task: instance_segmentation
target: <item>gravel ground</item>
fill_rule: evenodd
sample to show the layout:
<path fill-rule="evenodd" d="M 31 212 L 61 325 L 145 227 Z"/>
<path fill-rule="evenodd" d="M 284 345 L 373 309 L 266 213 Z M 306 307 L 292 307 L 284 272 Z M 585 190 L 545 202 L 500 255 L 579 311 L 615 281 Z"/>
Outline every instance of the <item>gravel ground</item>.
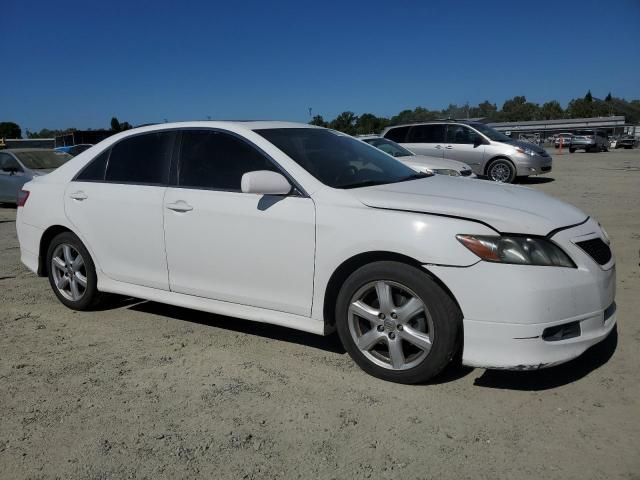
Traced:
<path fill-rule="evenodd" d="M 404 386 L 379 381 L 361 372 L 344 352 L 335 336 L 321 337 L 270 326 L 146 302 L 123 301 L 107 310 L 89 313 L 72 312 L 57 302 L 46 280 L 32 275 L 19 262 L 13 208 L 0 208 L 0 478 L 143 478 L 166 479 L 195 478 L 404 478 L 485 478 L 640 479 L 640 384 L 638 380 L 640 329 L 637 319 L 640 308 L 640 152 L 620 151 L 598 154 L 556 155 L 553 173 L 524 183 L 578 205 L 601 221 L 612 238 L 618 260 L 618 333 L 569 364 L 537 372 L 505 372 L 454 367 L 430 385 Z"/>

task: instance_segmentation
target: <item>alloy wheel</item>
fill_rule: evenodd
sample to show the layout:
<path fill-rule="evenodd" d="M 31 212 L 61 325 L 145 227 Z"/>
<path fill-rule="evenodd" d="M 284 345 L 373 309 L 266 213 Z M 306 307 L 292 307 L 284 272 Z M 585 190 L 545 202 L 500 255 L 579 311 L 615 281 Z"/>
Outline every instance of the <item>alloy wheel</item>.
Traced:
<path fill-rule="evenodd" d="M 71 301 L 78 302 L 84 295 L 87 288 L 87 273 L 83 257 L 76 248 L 69 244 L 64 243 L 57 246 L 53 253 L 51 263 L 51 270 L 53 277 L 54 283 L 59 293 L 65 298 Z"/>
<path fill-rule="evenodd" d="M 381 367 L 393 370 L 406 370 L 417 366 L 429 355 L 434 339 L 434 324 L 427 308 L 423 301 L 407 287 L 392 281 L 379 280 L 364 285 L 352 297 L 349 305 L 348 320 L 349 331 L 356 346 L 368 360 Z"/>
<path fill-rule="evenodd" d="M 511 170 L 509 166 L 503 163 L 495 163 L 490 169 L 489 175 L 491 179 L 497 182 L 508 182 L 511 176 Z"/>

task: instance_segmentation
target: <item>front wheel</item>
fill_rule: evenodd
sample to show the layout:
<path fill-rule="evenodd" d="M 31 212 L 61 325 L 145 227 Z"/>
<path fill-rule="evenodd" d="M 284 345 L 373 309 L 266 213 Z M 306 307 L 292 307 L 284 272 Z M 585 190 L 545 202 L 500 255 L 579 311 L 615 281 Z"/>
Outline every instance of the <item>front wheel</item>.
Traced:
<path fill-rule="evenodd" d="M 515 180 L 516 176 L 516 170 L 513 164 L 509 160 L 503 159 L 497 159 L 491 162 L 487 170 L 487 175 L 490 180 L 501 183 L 511 183 Z"/>
<path fill-rule="evenodd" d="M 431 277 L 417 268 L 397 262 L 384 261 L 373 263 L 360 268 L 348 277 L 340 290 L 336 305 L 337 330 L 343 345 L 354 361 L 366 372 L 376 377 L 393 382 L 411 384 L 425 382 L 439 373 L 453 358 L 459 345 L 462 320 L 462 315 L 454 301 Z"/>
<path fill-rule="evenodd" d="M 86 248 L 77 236 L 69 231 L 56 235 L 50 244 L 47 253 L 48 276 L 51 287 L 58 298 L 65 306 L 75 310 L 88 310 L 97 306 L 104 296 L 97 290 L 97 278 L 93 262 Z"/>

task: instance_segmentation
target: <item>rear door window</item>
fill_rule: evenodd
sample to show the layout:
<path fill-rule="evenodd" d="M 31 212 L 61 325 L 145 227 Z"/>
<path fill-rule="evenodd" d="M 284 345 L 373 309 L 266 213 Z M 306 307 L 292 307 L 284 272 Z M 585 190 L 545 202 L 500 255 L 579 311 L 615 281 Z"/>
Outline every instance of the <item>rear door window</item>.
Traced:
<path fill-rule="evenodd" d="M 104 181 L 105 177 L 106 168 L 111 149 L 107 149 L 95 158 L 80 171 L 76 178 L 77 181 Z"/>
<path fill-rule="evenodd" d="M 474 131 L 467 127 L 462 125 L 447 125 L 447 143 L 460 144 L 474 144 L 476 139 L 478 136 Z"/>
<path fill-rule="evenodd" d="M 265 170 L 280 172 L 268 157 L 251 144 L 231 134 L 213 130 L 186 130 L 182 134 L 180 161 L 178 165 L 178 186 L 240 192 L 242 175 L 252 171 Z"/>
<path fill-rule="evenodd" d="M 387 131 L 384 137 L 390 140 L 394 141 L 398 143 L 402 143 L 406 142 L 406 138 L 409 131 L 410 127 L 396 127 L 398 128 L 393 128 Z"/>
<path fill-rule="evenodd" d="M 163 132 L 155 132 L 138 135 L 124 139 L 112 147 L 107 165 L 105 178 L 106 182 L 156 185 L 163 185 L 168 183 L 168 179 L 171 157 L 176 135 L 172 130 Z"/>
<path fill-rule="evenodd" d="M 445 124 L 434 124 L 432 125 L 419 125 L 412 127 L 409 133 L 408 143 L 443 143 L 445 140 Z"/>

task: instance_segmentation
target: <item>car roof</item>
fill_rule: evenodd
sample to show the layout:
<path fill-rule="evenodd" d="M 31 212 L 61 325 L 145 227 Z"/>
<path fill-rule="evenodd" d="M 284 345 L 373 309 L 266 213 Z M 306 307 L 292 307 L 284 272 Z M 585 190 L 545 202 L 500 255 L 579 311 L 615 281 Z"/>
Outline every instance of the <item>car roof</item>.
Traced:
<path fill-rule="evenodd" d="M 401 124 L 389 126 L 384 129 L 387 130 L 394 128 L 403 127 L 407 127 L 423 125 L 440 124 L 460 124 L 472 126 L 480 124 L 480 122 L 469 121 L 465 120 L 455 120 L 436 120 L 417 122 Z"/>
<path fill-rule="evenodd" d="M 244 121 L 232 120 L 234 121 L 192 121 L 176 122 L 156 124 L 138 127 L 122 132 L 123 134 L 150 132 L 160 130 L 176 128 L 219 128 L 223 129 L 228 128 L 251 130 L 272 129 L 295 128 L 309 128 L 320 129 L 324 128 L 304 123 L 281 121 L 258 121 L 254 120 Z"/>

